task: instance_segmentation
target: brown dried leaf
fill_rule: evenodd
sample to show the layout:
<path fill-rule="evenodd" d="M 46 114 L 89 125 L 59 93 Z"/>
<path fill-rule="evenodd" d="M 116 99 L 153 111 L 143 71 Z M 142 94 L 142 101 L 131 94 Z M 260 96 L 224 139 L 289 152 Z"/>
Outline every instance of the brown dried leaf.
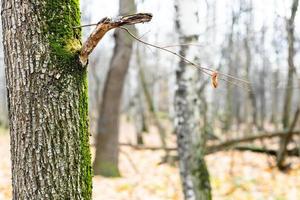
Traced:
<path fill-rule="evenodd" d="M 212 84 L 214 88 L 217 88 L 218 86 L 218 74 L 216 71 L 212 73 L 211 76 Z"/>

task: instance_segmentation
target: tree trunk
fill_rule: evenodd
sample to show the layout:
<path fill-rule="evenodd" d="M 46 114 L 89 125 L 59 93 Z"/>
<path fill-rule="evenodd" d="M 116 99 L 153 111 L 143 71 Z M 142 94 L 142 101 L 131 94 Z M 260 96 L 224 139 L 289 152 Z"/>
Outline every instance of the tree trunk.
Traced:
<path fill-rule="evenodd" d="M 278 113 L 278 109 L 279 93 L 278 89 L 279 79 L 279 70 L 277 69 L 274 73 L 273 71 L 272 78 L 273 83 L 272 86 L 272 108 L 271 123 L 275 125 L 276 129 L 278 126 L 278 116 L 277 118 Z"/>
<path fill-rule="evenodd" d="M 249 91 L 248 89 L 247 95 L 249 100 L 249 104 L 251 105 L 251 113 L 252 119 L 251 121 L 254 126 L 257 127 L 257 110 L 256 99 L 254 89 L 252 85 L 250 83 L 249 87 Z M 250 80 L 250 72 L 252 56 L 251 55 L 251 51 L 250 51 L 248 39 L 245 39 L 244 42 L 245 47 L 246 51 L 246 72 L 247 80 Z"/>
<path fill-rule="evenodd" d="M 295 70 L 294 59 L 295 53 L 294 44 L 295 38 L 294 34 L 295 26 L 294 22 L 297 10 L 298 4 L 298 0 L 293 0 L 293 3 L 291 9 L 291 16 L 288 20 L 287 23 L 288 45 L 288 82 L 286 88 L 286 92 L 284 102 L 284 106 L 282 124 L 283 122 L 283 128 L 286 129 L 290 126 L 290 122 L 289 116 L 291 112 L 291 108 L 293 89 L 293 77 Z M 282 138 L 280 141 L 277 160 L 277 165 L 279 169 L 283 169 L 284 167 L 284 156 L 286 147 L 290 140 L 290 137 L 285 137 L 287 138 Z"/>
<path fill-rule="evenodd" d="M 262 46 L 260 52 L 262 59 L 262 68 L 259 74 L 259 81 L 260 79 L 259 90 L 260 108 L 260 120 L 259 129 L 263 130 L 264 128 L 264 124 L 266 113 L 266 91 L 265 86 L 266 88 L 265 79 L 266 79 L 268 74 L 266 70 L 267 70 L 267 62 L 265 46 L 265 40 L 266 28 L 264 25 L 262 28 L 261 34 L 261 39 L 260 41 Z"/>
<path fill-rule="evenodd" d="M 127 72 L 132 51 L 132 47 L 133 41 L 124 31 L 116 30 L 114 35 L 116 44 L 115 44 L 113 56 L 111 60 L 110 67 L 106 80 L 104 88 L 104 92 L 102 98 L 102 102 L 100 110 L 98 124 L 96 140 L 96 155 L 94 163 L 94 173 L 97 175 L 111 176 L 113 177 L 121 175 L 118 168 L 118 162 L 119 148 L 118 144 L 119 136 L 119 128 L 120 106 L 124 82 Z M 135 7 L 134 0 L 119 0 L 120 8 L 120 13 L 121 15 L 134 13 L 136 9 Z"/>
<path fill-rule="evenodd" d="M 288 42 L 288 80 L 285 93 L 284 105 L 283 112 L 283 116 L 282 120 L 283 128 L 285 129 L 289 127 L 289 117 L 291 109 L 292 96 L 293 92 L 293 77 L 295 69 L 294 60 L 295 53 L 294 44 L 295 39 L 294 32 L 295 26 L 294 22 L 297 10 L 298 4 L 298 0 L 293 0 L 293 4 L 291 10 L 291 17 L 288 19 L 286 27 L 288 38 L 287 36 Z"/>
<path fill-rule="evenodd" d="M 91 177 L 91 158 L 89 146 L 86 67 L 80 64 L 78 54 L 81 47 L 81 30 L 72 28 L 80 24 L 79 0 L 46 0 L 42 1 L 34 0 L 30 1 L 2 0 L 2 21 L 8 95 L 11 149 L 12 171 L 13 199 L 91 199 L 92 184 Z"/>
<path fill-rule="evenodd" d="M 196 146 L 203 142 L 203 138 L 199 137 L 199 126 L 195 117 L 198 115 L 196 106 L 198 99 L 196 94 L 194 94 L 195 97 L 191 98 L 191 88 L 195 88 L 189 82 L 192 78 L 189 74 L 195 74 L 195 71 L 187 71 L 193 68 L 189 68 L 182 58 L 176 71 L 176 81 L 177 87 L 176 87 L 174 103 L 175 109 L 175 130 L 177 137 L 177 144 L 178 148 L 180 173 L 183 189 L 184 196 L 186 200 L 207 200 L 211 199 L 211 190 L 208 171 L 204 159 L 204 150 L 200 148 L 196 151 Z M 197 0 L 180 1 L 178 0 L 175 3 L 175 8 L 177 16 L 176 23 L 176 27 L 180 35 L 180 42 L 184 44 L 197 41 L 198 30 L 194 28 L 200 26 L 197 22 Z M 191 47 L 181 46 L 179 54 L 183 56 L 187 55 L 192 56 L 196 49 L 191 49 Z M 195 141 L 200 143 L 193 142 Z"/>
<path fill-rule="evenodd" d="M 157 113 L 155 110 L 154 101 L 150 94 L 150 92 L 148 88 L 144 71 L 140 57 L 140 54 L 138 50 L 137 53 L 137 63 L 139 66 L 140 67 L 139 72 L 139 76 L 141 84 L 141 88 L 144 95 L 147 106 L 150 116 L 153 121 L 155 126 L 157 127 L 160 140 L 162 147 L 165 148 L 167 147 L 166 138 L 167 136 L 166 131 L 164 127 L 160 121 Z M 168 151 L 164 152 L 166 153 L 166 158 L 168 158 Z"/>
<path fill-rule="evenodd" d="M 286 137 L 282 137 L 280 141 L 280 145 L 279 149 L 277 153 L 277 165 L 280 170 L 283 170 L 287 167 L 284 164 L 285 158 L 287 151 L 287 146 L 292 138 L 293 134 L 292 133 L 294 129 L 297 124 L 297 123 L 299 116 L 300 111 L 300 107 L 298 107 L 295 113 L 294 117 L 293 122 L 292 122 L 288 132 L 285 136 Z"/>
<path fill-rule="evenodd" d="M 233 109 L 234 105 L 233 100 L 233 86 L 231 83 L 227 82 L 226 89 L 226 96 L 225 115 L 225 119 L 224 130 L 227 131 L 229 130 L 232 124 L 233 120 Z M 234 60 L 234 53 L 233 55 L 234 49 L 234 43 L 233 39 L 234 35 L 234 31 L 236 20 L 236 15 L 232 10 L 232 16 L 231 31 L 228 37 L 228 50 L 227 48 L 228 54 L 228 74 L 233 75 L 234 69 L 235 71 Z"/>
<path fill-rule="evenodd" d="M 246 76 L 248 81 L 250 81 L 250 75 L 252 63 L 252 53 L 250 48 L 251 40 L 251 33 L 250 31 L 252 27 L 253 29 L 253 15 L 252 11 L 249 11 L 249 18 L 246 23 L 246 37 L 244 40 L 244 46 L 246 54 Z M 250 83 L 248 93 L 248 99 L 249 97 L 251 108 L 252 122 L 257 128 L 257 110 L 256 99 L 254 89 L 252 85 Z M 253 8 L 252 1 L 250 1 L 248 6 L 250 7 L 248 9 L 252 10 Z"/>

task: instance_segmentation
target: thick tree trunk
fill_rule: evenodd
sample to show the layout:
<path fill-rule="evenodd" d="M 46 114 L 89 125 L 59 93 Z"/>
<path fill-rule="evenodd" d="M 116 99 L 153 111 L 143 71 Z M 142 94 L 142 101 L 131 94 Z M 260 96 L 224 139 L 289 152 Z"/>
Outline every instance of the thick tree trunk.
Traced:
<path fill-rule="evenodd" d="M 113 56 L 111 60 L 110 67 L 105 84 L 102 99 L 102 104 L 100 110 L 99 117 L 96 140 L 96 155 L 94 163 L 94 173 L 106 176 L 119 176 L 120 174 L 118 167 L 118 162 L 119 148 L 118 144 L 119 136 L 119 128 L 120 106 L 124 82 L 127 72 L 132 51 L 132 47 L 133 41 L 124 31 L 116 30 L 114 35 L 116 44 L 114 50 Z M 135 7 L 134 0 L 119 0 L 120 8 L 120 13 L 121 15 L 134 13 L 136 9 Z"/>
<path fill-rule="evenodd" d="M 11 144 L 12 174 L 13 199 L 91 199 L 92 184 L 91 179 L 91 158 L 89 146 L 88 119 L 87 91 L 86 68 L 79 63 L 78 53 L 81 47 L 81 30 L 72 28 L 80 24 L 79 0 L 46 0 L 42 1 L 34 0 L 30 1 L 2 0 L 2 21 L 8 95 Z"/>
<path fill-rule="evenodd" d="M 175 92 L 174 107 L 175 105 L 175 130 L 177 137 L 177 144 L 178 148 L 180 173 L 183 189 L 184 196 L 186 200 L 207 200 L 211 199 L 211 190 L 208 171 L 204 159 L 204 151 L 201 144 L 200 147 L 198 150 L 196 146 L 202 143 L 203 138 L 199 134 L 199 126 L 196 119 L 197 114 L 197 103 L 198 99 L 196 93 L 192 98 L 191 89 L 193 88 L 190 82 L 192 78 L 191 74 L 196 71 L 191 72 L 184 60 L 182 58 L 176 71 L 176 80 L 177 88 Z M 197 1 L 193 0 L 183 1 L 176 0 L 175 3 L 175 8 L 177 16 L 176 23 L 176 27 L 180 35 L 180 42 L 184 44 L 197 41 L 197 29 L 194 29 L 198 26 L 197 19 Z M 183 56 L 194 56 L 195 48 L 194 50 L 186 46 L 181 46 L 179 54 Z"/>

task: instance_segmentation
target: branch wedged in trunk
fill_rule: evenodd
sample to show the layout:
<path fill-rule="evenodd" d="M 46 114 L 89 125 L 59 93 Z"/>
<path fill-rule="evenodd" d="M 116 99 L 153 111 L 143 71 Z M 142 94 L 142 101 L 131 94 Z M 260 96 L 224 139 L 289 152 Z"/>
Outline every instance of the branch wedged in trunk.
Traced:
<path fill-rule="evenodd" d="M 128 15 L 124 16 L 120 16 L 115 18 L 109 18 L 107 17 L 100 20 L 96 27 L 87 40 L 83 45 L 83 46 L 80 53 L 80 59 L 81 63 L 85 66 L 86 65 L 88 61 L 88 57 L 92 52 L 99 42 L 108 31 L 112 29 L 120 27 L 126 25 L 132 25 L 140 23 L 150 22 L 152 18 L 152 14 L 148 13 L 138 13 L 136 14 Z"/>

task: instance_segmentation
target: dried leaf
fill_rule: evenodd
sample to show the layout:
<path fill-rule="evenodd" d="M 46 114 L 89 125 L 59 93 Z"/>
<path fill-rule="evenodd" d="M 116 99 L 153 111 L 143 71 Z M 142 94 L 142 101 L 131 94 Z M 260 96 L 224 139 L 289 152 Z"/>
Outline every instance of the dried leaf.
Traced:
<path fill-rule="evenodd" d="M 218 74 L 216 71 L 212 73 L 211 76 L 212 84 L 214 88 L 217 88 L 218 84 Z"/>

